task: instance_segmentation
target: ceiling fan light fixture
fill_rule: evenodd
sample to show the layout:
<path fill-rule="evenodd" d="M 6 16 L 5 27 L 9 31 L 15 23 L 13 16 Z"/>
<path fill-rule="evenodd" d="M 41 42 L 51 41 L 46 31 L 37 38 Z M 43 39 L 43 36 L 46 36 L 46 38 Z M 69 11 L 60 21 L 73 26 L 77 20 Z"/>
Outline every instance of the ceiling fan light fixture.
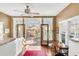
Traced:
<path fill-rule="evenodd" d="M 14 10 L 17 12 L 20 12 L 24 14 L 22 15 L 28 15 L 29 17 L 29 15 L 33 17 L 35 15 L 39 15 L 40 13 L 35 12 L 31 12 L 31 8 L 30 10 L 29 6 L 25 6 L 27 7 L 23 10 L 25 11 Z"/>
<path fill-rule="evenodd" d="M 25 9 L 25 13 L 29 14 L 30 10 L 31 9 Z"/>

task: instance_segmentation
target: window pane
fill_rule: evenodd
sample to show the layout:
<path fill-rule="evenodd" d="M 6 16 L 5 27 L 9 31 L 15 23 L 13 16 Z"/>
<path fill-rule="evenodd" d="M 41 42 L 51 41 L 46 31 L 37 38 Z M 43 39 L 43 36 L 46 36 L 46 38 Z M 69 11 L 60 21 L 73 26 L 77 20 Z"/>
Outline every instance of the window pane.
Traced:
<path fill-rule="evenodd" d="M 49 40 L 53 40 L 52 36 L 53 36 L 52 32 L 53 26 L 53 18 L 43 18 L 43 24 L 48 24 L 49 26 Z"/>
<path fill-rule="evenodd" d="M 3 22 L 0 22 L 0 40 L 3 40 Z"/>

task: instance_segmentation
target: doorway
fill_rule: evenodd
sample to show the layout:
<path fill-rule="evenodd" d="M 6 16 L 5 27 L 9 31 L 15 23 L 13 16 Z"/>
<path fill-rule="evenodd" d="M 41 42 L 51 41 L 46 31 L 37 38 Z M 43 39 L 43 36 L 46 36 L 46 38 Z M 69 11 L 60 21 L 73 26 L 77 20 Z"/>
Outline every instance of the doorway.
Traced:
<path fill-rule="evenodd" d="M 26 41 L 29 41 L 31 43 L 28 45 L 36 46 L 40 46 L 40 43 L 41 39 L 40 41 L 41 37 L 41 26 L 40 28 L 41 22 L 41 18 L 26 18 L 24 19 L 25 29 L 25 35 Z"/>
<path fill-rule="evenodd" d="M 48 46 L 49 44 L 49 25 L 47 24 L 41 24 L 41 45 Z"/>
<path fill-rule="evenodd" d="M 24 24 L 24 29 L 23 29 L 24 31 L 22 31 L 22 34 L 25 34 L 20 36 L 25 36 L 26 41 L 29 42 L 29 45 L 33 45 L 33 46 L 40 46 L 41 45 L 41 41 L 43 42 L 42 38 L 40 37 L 44 36 L 43 33 L 41 33 L 42 30 L 41 30 L 41 24 L 48 24 L 46 25 L 48 30 L 47 30 L 47 35 L 49 36 L 47 37 L 49 41 L 47 41 L 47 43 L 45 44 L 50 45 L 52 43 L 52 40 L 53 40 L 53 34 L 52 34 L 53 33 L 53 18 L 48 18 L 46 17 L 46 18 L 44 17 L 44 18 L 40 17 L 39 18 L 37 17 L 37 18 L 24 18 L 24 19 L 23 18 L 13 18 L 13 37 L 17 38 L 17 26 L 18 24 Z M 25 33 L 23 33 L 23 32 L 25 32 Z M 42 45 L 44 45 L 43 43 Z M 22 27 L 22 26 L 19 26 Z M 49 42 L 49 43 L 48 42 Z M 48 44 L 47 43 L 48 43 Z"/>

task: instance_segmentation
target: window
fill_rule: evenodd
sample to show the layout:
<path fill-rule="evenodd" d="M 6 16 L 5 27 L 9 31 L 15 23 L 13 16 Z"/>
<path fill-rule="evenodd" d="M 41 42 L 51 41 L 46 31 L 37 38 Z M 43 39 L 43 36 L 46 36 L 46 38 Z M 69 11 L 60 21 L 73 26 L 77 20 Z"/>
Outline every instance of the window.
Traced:
<path fill-rule="evenodd" d="M 52 38 L 53 35 L 52 32 L 53 34 L 52 29 L 53 31 L 53 18 L 43 18 L 43 24 L 48 24 L 49 26 L 49 40 L 53 40 L 53 36 Z"/>
<path fill-rule="evenodd" d="M 3 34 L 4 31 L 3 26 L 3 22 L 0 22 L 0 40 L 3 40 L 3 36 L 4 32 Z"/>

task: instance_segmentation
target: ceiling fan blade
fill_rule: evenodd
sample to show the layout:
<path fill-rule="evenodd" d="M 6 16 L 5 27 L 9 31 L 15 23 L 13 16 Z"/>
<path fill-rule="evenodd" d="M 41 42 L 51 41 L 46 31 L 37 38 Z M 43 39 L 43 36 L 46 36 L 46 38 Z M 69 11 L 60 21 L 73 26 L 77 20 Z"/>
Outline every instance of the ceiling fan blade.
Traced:
<path fill-rule="evenodd" d="M 20 16 L 24 16 L 26 14 L 20 14 Z"/>
<path fill-rule="evenodd" d="M 28 14 L 35 14 L 39 15 L 40 13 L 31 12 Z"/>
<path fill-rule="evenodd" d="M 24 13 L 24 11 L 16 10 L 13 11 L 17 12 Z"/>
<path fill-rule="evenodd" d="M 22 14 L 19 15 L 21 16 L 28 16 L 30 15 L 26 13 L 22 13 Z"/>

